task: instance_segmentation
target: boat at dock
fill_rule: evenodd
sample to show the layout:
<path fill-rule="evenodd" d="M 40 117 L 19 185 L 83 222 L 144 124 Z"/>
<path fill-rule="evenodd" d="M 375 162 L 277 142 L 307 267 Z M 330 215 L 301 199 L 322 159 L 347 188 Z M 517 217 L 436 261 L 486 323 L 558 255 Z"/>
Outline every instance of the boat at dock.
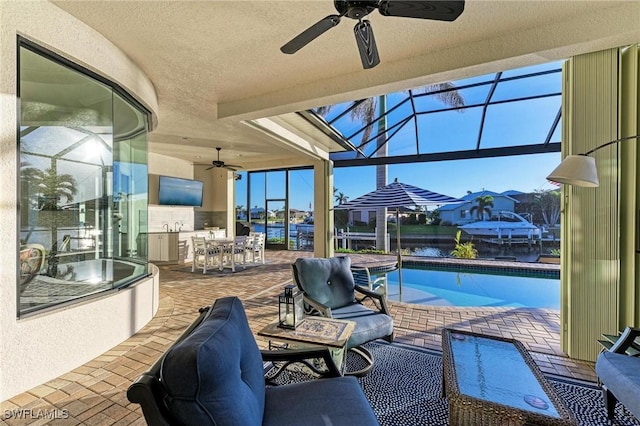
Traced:
<path fill-rule="evenodd" d="M 497 214 L 493 215 L 487 220 L 482 220 L 459 226 L 457 227 L 470 235 L 474 236 L 495 238 L 502 239 L 518 239 L 525 238 L 531 240 L 536 240 L 541 238 L 541 229 L 533 224 L 523 216 L 513 212 L 507 211 L 499 211 Z"/>

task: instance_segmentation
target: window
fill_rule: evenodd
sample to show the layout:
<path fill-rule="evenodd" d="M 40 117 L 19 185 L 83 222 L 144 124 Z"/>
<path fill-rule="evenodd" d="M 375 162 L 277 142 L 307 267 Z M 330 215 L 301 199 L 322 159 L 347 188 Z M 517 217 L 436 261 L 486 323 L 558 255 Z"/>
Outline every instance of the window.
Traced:
<path fill-rule="evenodd" d="M 129 284 L 147 274 L 146 243 L 147 219 L 147 133 L 148 113 L 109 83 L 19 37 L 20 156 L 19 263 L 18 283 L 19 289 L 19 315 L 67 302 Z"/>
<path fill-rule="evenodd" d="M 314 220 L 312 204 L 313 200 L 313 168 L 295 168 L 264 171 L 243 172 L 243 176 L 240 182 L 236 182 L 236 219 L 241 220 L 249 220 L 254 231 L 265 232 L 267 246 L 272 249 L 313 250 L 313 238 Z"/>

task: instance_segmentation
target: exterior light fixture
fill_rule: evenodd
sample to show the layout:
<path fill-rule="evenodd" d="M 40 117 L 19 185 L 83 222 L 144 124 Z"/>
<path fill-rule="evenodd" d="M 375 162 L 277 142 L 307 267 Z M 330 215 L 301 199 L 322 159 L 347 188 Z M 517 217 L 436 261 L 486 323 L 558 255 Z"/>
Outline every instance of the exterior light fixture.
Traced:
<path fill-rule="evenodd" d="M 583 154 L 577 155 L 568 155 L 547 177 L 547 179 L 554 182 L 582 187 L 599 187 L 599 182 L 595 159 L 589 155 L 603 148 L 623 141 L 640 138 L 640 135 L 635 135 L 614 140 L 603 144 Z"/>
<path fill-rule="evenodd" d="M 279 295 L 279 319 L 278 326 L 282 328 L 295 329 L 300 324 L 304 317 L 303 293 L 299 291 L 295 285 L 288 285 L 284 287 L 284 292 Z"/>

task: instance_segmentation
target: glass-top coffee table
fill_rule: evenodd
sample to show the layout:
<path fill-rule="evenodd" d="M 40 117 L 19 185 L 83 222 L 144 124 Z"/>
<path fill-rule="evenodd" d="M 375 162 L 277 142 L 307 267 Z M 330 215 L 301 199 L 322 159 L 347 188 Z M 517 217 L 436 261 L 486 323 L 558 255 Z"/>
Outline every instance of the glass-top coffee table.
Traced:
<path fill-rule="evenodd" d="M 442 333 L 443 367 L 443 392 L 449 403 L 449 424 L 454 425 L 577 425 L 576 419 L 541 372 L 522 343 L 516 340 L 489 336 L 463 331 L 444 329 Z"/>

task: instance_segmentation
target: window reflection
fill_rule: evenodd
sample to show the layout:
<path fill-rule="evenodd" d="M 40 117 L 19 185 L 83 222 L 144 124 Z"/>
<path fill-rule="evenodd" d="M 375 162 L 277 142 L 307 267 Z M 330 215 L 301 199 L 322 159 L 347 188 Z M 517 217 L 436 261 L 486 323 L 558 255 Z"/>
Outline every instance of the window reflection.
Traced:
<path fill-rule="evenodd" d="M 125 100 L 108 85 L 46 57 L 28 42 L 20 46 L 20 230 L 19 311 L 25 313 L 104 291 L 129 283 L 147 274 L 147 261 L 137 254 L 147 252 L 140 247 L 145 245 L 147 198 L 146 114 Z"/>

